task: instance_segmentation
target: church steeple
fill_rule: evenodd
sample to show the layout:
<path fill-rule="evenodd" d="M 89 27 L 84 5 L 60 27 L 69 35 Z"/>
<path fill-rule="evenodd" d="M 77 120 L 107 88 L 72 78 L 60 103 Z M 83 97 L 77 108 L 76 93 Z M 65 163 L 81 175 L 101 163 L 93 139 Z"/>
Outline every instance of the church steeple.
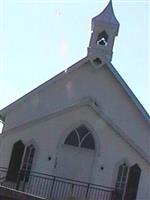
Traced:
<path fill-rule="evenodd" d="M 108 4 L 104 10 L 98 15 L 92 19 L 92 32 L 90 42 L 88 49 L 88 56 L 92 59 L 97 59 L 98 62 L 98 58 L 100 63 L 110 62 L 112 58 L 112 53 L 115 38 L 118 34 L 119 28 L 119 23 L 116 18 L 113 10 L 112 1 L 110 0 Z"/>

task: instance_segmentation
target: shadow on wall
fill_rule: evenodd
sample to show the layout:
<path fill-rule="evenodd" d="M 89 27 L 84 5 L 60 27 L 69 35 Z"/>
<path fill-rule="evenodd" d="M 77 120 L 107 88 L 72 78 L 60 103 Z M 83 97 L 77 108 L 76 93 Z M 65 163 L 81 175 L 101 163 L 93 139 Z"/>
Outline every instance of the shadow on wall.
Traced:
<path fill-rule="evenodd" d="M 39 198 L 28 194 L 25 194 L 25 193 L 10 189 L 6 188 L 2 186 L 0 186 L 0 200 L 43 200 L 43 198 Z"/>

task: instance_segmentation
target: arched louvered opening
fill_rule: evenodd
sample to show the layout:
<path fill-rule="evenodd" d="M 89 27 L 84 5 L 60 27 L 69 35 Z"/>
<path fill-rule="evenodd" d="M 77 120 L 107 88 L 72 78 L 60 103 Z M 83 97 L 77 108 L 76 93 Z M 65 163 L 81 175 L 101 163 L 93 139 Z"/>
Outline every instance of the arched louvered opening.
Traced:
<path fill-rule="evenodd" d="M 21 176 L 22 181 L 25 177 L 25 181 L 28 181 L 30 173 L 32 166 L 33 161 L 35 152 L 35 148 L 33 144 L 32 144 L 28 146 L 27 146 L 25 151 L 24 158 L 22 164 L 21 171 L 21 173 L 22 171 Z"/>
<path fill-rule="evenodd" d="M 69 134 L 65 140 L 64 144 L 69 145 L 75 146 L 77 147 L 84 148 L 88 149 L 95 150 L 95 144 L 94 139 L 91 132 L 88 128 L 83 125 L 75 129 Z"/>
<path fill-rule="evenodd" d="M 98 45 L 107 46 L 108 40 L 108 33 L 107 35 L 106 31 L 102 31 L 101 34 L 100 32 L 97 38 L 96 44 Z"/>
<path fill-rule="evenodd" d="M 116 183 L 116 188 L 115 186 L 116 190 L 117 200 L 122 200 L 124 192 L 125 192 L 125 189 L 127 181 L 128 171 L 128 167 L 126 163 L 124 163 L 120 165 L 118 171 Z"/>

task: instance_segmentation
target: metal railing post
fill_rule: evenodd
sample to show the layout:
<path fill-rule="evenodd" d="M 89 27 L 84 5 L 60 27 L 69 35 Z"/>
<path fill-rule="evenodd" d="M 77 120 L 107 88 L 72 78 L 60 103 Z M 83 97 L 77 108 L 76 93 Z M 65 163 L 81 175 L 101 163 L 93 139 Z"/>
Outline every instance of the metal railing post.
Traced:
<path fill-rule="evenodd" d="M 87 187 L 87 189 L 85 197 L 87 199 L 90 186 L 90 184 L 88 184 Z"/>
<path fill-rule="evenodd" d="M 73 195 L 74 185 L 74 183 L 71 184 L 72 192 L 71 190 L 71 195 Z"/>

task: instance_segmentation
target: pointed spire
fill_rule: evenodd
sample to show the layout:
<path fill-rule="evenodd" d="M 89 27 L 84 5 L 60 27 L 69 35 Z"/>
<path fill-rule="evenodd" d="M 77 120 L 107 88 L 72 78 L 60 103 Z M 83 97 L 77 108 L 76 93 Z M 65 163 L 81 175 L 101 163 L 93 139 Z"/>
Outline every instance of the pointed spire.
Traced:
<path fill-rule="evenodd" d="M 113 50 L 113 46 L 115 41 L 115 37 L 118 35 L 119 29 L 119 23 L 115 16 L 113 9 L 112 2 L 112 0 L 110 0 L 108 4 L 104 10 L 98 15 L 92 19 L 92 30 L 90 42 L 88 49 L 88 55 L 91 59 L 95 58 L 99 58 L 103 62 L 110 62 L 112 58 Z"/>
<path fill-rule="evenodd" d="M 97 24 L 99 24 L 103 23 L 113 25 L 118 29 L 119 29 L 119 23 L 115 16 L 113 9 L 112 0 L 110 0 L 108 4 L 104 10 L 98 15 L 92 19 L 93 26 L 95 24 L 99 25 Z"/>

